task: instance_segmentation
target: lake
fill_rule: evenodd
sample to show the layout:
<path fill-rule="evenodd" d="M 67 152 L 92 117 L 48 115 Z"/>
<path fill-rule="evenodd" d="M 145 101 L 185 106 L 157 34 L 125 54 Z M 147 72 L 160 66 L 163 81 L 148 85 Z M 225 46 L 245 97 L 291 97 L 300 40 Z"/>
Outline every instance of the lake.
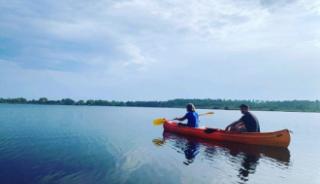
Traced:
<path fill-rule="evenodd" d="M 261 131 L 272 131 L 287 128 L 294 132 L 291 136 L 291 143 L 288 149 L 280 149 L 233 144 L 219 143 L 211 143 L 172 134 L 164 133 L 162 126 L 152 126 L 152 120 L 159 117 L 173 118 L 184 114 L 185 109 L 167 108 L 100 107 L 96 106 L 23 105 L 0 104 L 0 184 L 71 184 L 130 183 L 134 184 L 139 183 L 175 184 L 184 183 L 212 184 L 231 183 L 252 183 L 256 184 L 283 183 L 287 184 L 298 183 L 320 183 L 320 149 L 319 145 L 320 137 L 320 113 L 274 112 L 254 111 L 260 122 Z M 201 117 L 201 125 L 219 128 L 223 128 L 229 123 L 237 119 L 241 116 L 239 111 L 214 110 L 214 116 Z M 201 109 L 197 112 L 207 112 L 208 110 Z"/>

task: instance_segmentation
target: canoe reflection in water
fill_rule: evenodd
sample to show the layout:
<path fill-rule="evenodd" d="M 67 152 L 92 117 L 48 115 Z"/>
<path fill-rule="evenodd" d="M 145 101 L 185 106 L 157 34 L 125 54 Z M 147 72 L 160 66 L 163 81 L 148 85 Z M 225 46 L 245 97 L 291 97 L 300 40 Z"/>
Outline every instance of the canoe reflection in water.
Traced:
<path fill-rule="evenodd" d="M 182 162 L 186 165 L 192 164 L 195 160 L 198 154 L 202 156 L 207 160 L 213 160 L 214 157 L 220 157 L 222 154 L 228 158 L 231 162 L 235 163 L 239 163 L 238 172 L 238 178 L 243 182 L 248 181 L 249 175 L 255 173 L 257 167 L 259 163 L 259 159 L 262 158 L 270 160 L 272 163 L 276 163 L 278 167 L 283 167 L 288 168 L 290 161 L 290 151 L 286 148 L 280 148 L 276 147 L 260 146 L 241 144 L 232 143 L 224 142 L 209 142 L 201 139 L 179 135 L 167 132 L 164 132 L 162 138 L 154 139 L 153 142 L 156 146 L 168 146 L 176 150 L 180 153 L 184 153 L 186 161 Z"/>

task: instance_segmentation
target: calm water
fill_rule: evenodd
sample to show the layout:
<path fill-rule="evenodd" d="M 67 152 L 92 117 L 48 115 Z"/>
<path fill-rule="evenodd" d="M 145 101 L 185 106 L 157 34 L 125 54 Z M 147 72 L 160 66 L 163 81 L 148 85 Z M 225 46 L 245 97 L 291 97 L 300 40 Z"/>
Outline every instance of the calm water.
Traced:
<path fill-rule="evenodd" d="M 154 127 L 151 122 L 156 117 L 173 117 L 184 114 L 184 109 L 148 108 L 99 107 L 75 106 L 12 105 L 1 104 L 0 112 L 0 184 L 25 184 L 64 183 L 68 184 L 133 183 L 162 183 L 166 184 L 189 183 L 255 183 L 320 183 L 320 142 L 320 114 L 312 113 L 254 112 L 260 120 L 262 132 L 288 128 L 293 131 L 292 140 L 288 149 L 276 149 L 229 144 L 211 143 L 170 134 L 163 134 L 163 127 Z M 230 122 L 240 117 L 240 113 L 236 111 L 216 111 L 214 116 L 201 118 L 201 124 L 209 126 L 223 128 Z M 199 112 L 206 112 L 206 110 L 199 110 Z"/>

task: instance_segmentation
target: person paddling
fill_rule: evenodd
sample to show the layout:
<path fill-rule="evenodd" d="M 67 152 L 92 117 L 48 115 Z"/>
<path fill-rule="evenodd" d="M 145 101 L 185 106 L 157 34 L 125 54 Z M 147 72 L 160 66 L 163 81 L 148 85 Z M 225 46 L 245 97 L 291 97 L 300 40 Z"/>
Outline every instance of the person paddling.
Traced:
<path fill-rule="evenodd" d="M 187 124 L 185 124 L 179 123 L 179 125 L 192 127 L 195 128 L 199 127 L 199 116 L 195 109 L 195 107 L 192 103 L 188 103 L 190 104 L 187 104 L 186 108 L 187 112 L 184 116 L 179 118 L 180 117 L 178 117 L 173 120 L 183 121 L 187 119 L 188 120 Z"/>
<path fill-rule="evenodd" d="M 253 114 L 249 112 L 249 106 L 248 106 L 244 104 L 240 105 L 240 110 L 243 115 L 240 119 L 227 126 L 225 130 L 227 131 L 231 131 L 250 132 L 260 132 L 260 128 L 258 120 Z"/>

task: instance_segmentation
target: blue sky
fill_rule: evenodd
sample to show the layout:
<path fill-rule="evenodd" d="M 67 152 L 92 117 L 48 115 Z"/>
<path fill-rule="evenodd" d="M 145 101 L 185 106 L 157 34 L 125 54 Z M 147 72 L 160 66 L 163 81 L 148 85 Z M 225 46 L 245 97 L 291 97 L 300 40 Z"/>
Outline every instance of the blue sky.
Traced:
<path fill-rule="evenodd" d="M 0 97 L 16 97 L 37 98 L 45 96 L 51 99 L 69 97 L 77 99 L 150 100 L 163 100 L 177 98 L 215 98 L 238 99 L 283 100 L 290 99 L 320 99 L 320 2 L 315 0 L 277 0 L 273 1 L 237 0 L 129 0 L 58 1 L 50 0 L 0 0 Z"/>

